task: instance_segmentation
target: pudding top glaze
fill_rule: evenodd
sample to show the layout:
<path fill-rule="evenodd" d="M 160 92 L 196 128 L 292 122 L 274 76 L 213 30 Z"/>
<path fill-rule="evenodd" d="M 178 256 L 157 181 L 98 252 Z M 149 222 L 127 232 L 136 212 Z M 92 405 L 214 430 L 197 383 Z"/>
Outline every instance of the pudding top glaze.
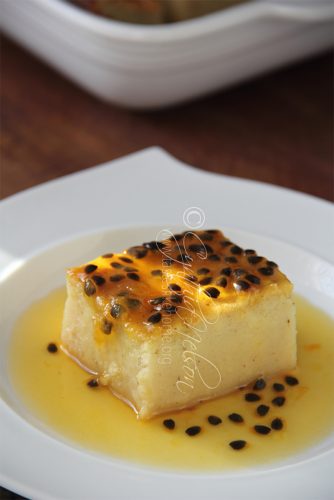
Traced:
<path fill-rule="evenodd" d="M 258 255 L 254 249 L 243 249 L 232 242 L 219 230 L 207 230 L 176 234 L 162 241 L 153 241 L 129 248 L 120 254 L 107 253 L 81 266 L 68 270 L 68 278 L 78 280 L 88 298 L 93 301 L 100 318 L 100 328 L 103 333 L 110 334 L 118 321 L 135 324 L 142 331 L 159 332 L 164 318 L 168 317 L 169 323 L 191 317 L 191 313 L 203 305 L 207 307 L 218 304 L 258 299 L 261 295 L 278 286 L 286 293 L 291 293 L 292 286 L 284 274 L 280 272 L 276 263 Z"/>

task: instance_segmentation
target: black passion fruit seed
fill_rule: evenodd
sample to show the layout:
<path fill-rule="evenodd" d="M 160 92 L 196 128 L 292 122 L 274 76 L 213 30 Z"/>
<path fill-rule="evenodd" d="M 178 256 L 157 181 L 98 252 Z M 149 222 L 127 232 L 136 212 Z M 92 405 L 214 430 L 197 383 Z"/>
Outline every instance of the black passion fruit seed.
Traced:
<path fill-rule="evenodd" d="M 285 397 L 281 396 L 277 397 L 272 400 L 272 403 L 276 406 L 280 407 L 284 405 L 285 401 Z"/>
<path fill-rule="evenodd" d="M 234 284 L 235 289 L 239 291 L 244 291 L 250 288 L 250 286 L 248 282 L 243 280 L 237 280 Z"/>
<path fill-rule="evenodd" d="M 254 255 L 250 255 L 252 256 L 249 256 L 247 260 L 248 260 L 249 263 L 255 265 L 261 262 L 263 259 L 262 257 Z"/>
<path fill-rule="evenodd" d="M 110 266 L 116 269 L 120 269 L 124 267 L 121 263 L 117 262 L 113 262 L 109 265 L 112 265 Z"/>
<path fill-rule="evenodd" d="M 103 286 L 101 285 L 105 284 L 105 278 L 104 278 L 101 276 L 97 275 L 94 275 L 93 274 L 92 279 L 97 286 Z"/>
<path fill-rule="evenodd" d="M 137 309 L 141 304 L 140 300 L 135 298 L 128 297 L 126 300 L 126 303 L 130 310 L 131 309 Z"/>
<path fill-rule="evenodd" d="M 269 412 L 270 408 L 269 406 L 265 405 L 259 405 L 256 410 L 257 414 L 260 416 L 264 416 Z"/>
<path fill-rule="evenodd" d="M 221 260 L 220 256 L 216 254 L 211 254 L 208 256 L 208 260 L 215 262 L 217 262 Z"/>
<path fill-rule="evenodd" d="M 111 333 L 112 327 L 113 326 L 111 322 L 106 319 L 105 318 L 102 322 L 101 328 L 103 332 L 103 333 L 107 334 L 107 335 Z"/>
<path fill-rule="evenodd" d="M 246 393 L 244 397 L 247 402 L 255 402 L 260 400 L 261 399 L 259 395 L 254 393 Z"/>
<path fill-rule="evenodd" d="M 197 270 L 197 274 L 200 275 L 204 275 L 209 273 L 211 271 L 207 268 L 203 267 L 204 268 L 200 268 Z"/>
<path fill-rule="evenodd" d="M 127 266 L 125 267 L 124 268 L 124 272 L 136 272 L 137 274 L 138 270 L 139 269 L 134 268 L 136 267 Z"/>
<path fill-rule="evenodd" d="M 97 269 L 97 265 L 92 264 L 88 264 L 85 268 L 85 273 L 89 274 L 93 272 Z"/>
<path fill-rule="evenodd" d="M 199 244 L 190 244 L 188 248 L 191 252 L 200 253 L 204 253 L 205 251 L 205 249 L 203 245 Z"/>
<path fill-rule="evenodd" d="M 274 269 L 273 268 L 268 266 L 269 267 L 262 267 L 257 270 L 261 273 L 261 274 L 265 276 L 269 276 L 273 275 L 274 271 Z"/>
<path fill-rule="evenodd" d="M 167 429 L 172 430 L 175 428 L 175 421 L 172 419 L 165 419 L 163 422 L 163 424 Z"/>
<path fill-rule="evenodd" d="M 163 304 L 162 309 L 166 314 L 176 314 L 177 310 L 177 307 L 174 305 L 168 303 L 164 303 L 166 304 Z"/>
<path fill-rule="evenodd" d="M 246 441 L 242 440 L 233 440 L 235 441 L 231 441 L 229 444 L 230 447 L 235 450 L 239 450 L 243 449 L 246 445 L 247 444 Z"/>
<path fill-rule="evenodd" d="M 211 284 L 212 280 L 212 277 L 206 277 L 204 278 L 199 281 L 199 283 L 201 286 L 205 286 Z"/>
<path fill-rule="evenodd" d="M 185 431 L 188 436 L 194 436 L 200 433 L 201 431 L 201 427 L 199 426 L 194 426 L 187 428 Z"/>
<path fill-rule="evenodd" d="M 56 344 L 52 342 L 48 344 L 47 349 L 49 353 L 56 353 L 58 350 L 58 348 Z"/>
<path fill-rule="evenodd" d="M 245 277 L 245 279 L 249 282 L 253 284 L 255 284 L 259 285 L 261 282 L 260 278 L 259 278 L 256 276 L 252 274 L 247 274 Z"/>
<path fill-rule="evenodd" d="M 98 384 L 98 380 L 94 379 L 92 379 L 87 382 L 87 386 L 91 388 L 95 388 L 98 387 L 99 383 Z"/>
<path fill-rule="evenodd" d="M 166 297 L 162 296 L 160 297 L 156 297 L 151 299 L 150 298 L 148 302 L 152 305 L 159 305 L 163 303 L 166 299 Z"/>
<path fill-rule="evenodd" d="M 224 240 L 220 242 L 220 245 L 224 248 L 225 248 L 232 245 L 232 242 L 231 242 L 227 240 Z"/>
<path fill-rule="evenodd" d="M 236 278 L 239 278 L 245 275 L 246 273 L 247 272 L 243 269 L 241 268 L 237 268 L 232 271 L 232 275 Z"/>
<path fill-rule="evenodd" d="M 147 322 L 151 324 L 155 324 L 161 321 L 162 316 L 160 312 L 159 312 L 152 314 L 147 320 Z"/>
<path fill-rule="evenodd" d="M 128 272 L 127 275 L 128 278 L 135 281 L 139 281 L 140 279 L 139 275 L 136 273 L 132 272 Z"/>
<path fill-rule="evenodd" d="M 224 289 L 227 285 L 227 279 L 225 277 L 221 277 L 216 283 L 217 285 L 223 287 Z"/>
<path fill-rule="evenodd" d="M 294 386 L 299 384 L 299 382 L 297 378 L 293 376 L 287 375 L 285 378 L 285 382 L 290 386 Z"/>
<path fill-rule="evenodd" d="M 93 281 L 89 279 L 86 279 L 84 285 L 84 291 L 87 296 L 91 296 L 95 294 L 96 293 L 96 289 L 95 285 Z"/>
<path fill-rule="evenodd" d="M 170 301 L 174 303 L 182 303 L 182 295 L 178 294 L 171 294 L 170 297 Z"/>
<path fill-rule="evenodd" d="M 285 386 L 283 384 L 279 383 L 274 383 L 272 387 L 274 391 L 279 392 L 283 392 L 285 390 Z"/>
<path fill-rule="evenodd" d="M 263 425 L 256 425 L 255 424 L 254 429 L 258 434 L 264 435 L 268 435 L 271 431 L 271 428 L 267 426 Z"/>
<path fill-rule="evenodd" d="M 242 416 L 240 414 L 236 413 L 232 413 L 228 415 L 229 420 L 230 420 L 235 423 L 240 423 L 244 422 L 244 420 Z"/>
<path fill-rule="evenodd" d="M 118 282 L 124 279 L 125 277 L 125 276 L 120 274 L 116 274 L 112 276 L 108 279 L 112 282 Z"/>
<path fill-rule="evenodd" d="M 213 287 L 210 287 L 206 289 L 205 288 L 204 292 L 206 295 L 212 298 L 218 298 L 220 294 L 220 292 L 217 288 Z"/>
<path fill-rule="evenodd" d="M 255 382 L 253 386 L 253 390 L 262 390 L 266 387 L 266 383 L 264 379 L 262 377 Z"/>
<path fill-rule="evenodd" d="M 178 285 L 174 283 L 170 283 L 172 284 L 169 284 L 168 288 L 170 289 L 168 290 L 175 291 L 179 291 L 177 292 L 181 291 L 181 287 Z"/>
<path fill-rule="evenodd" d="M 232 257 L 225 257 L 224 259 L 226 263 L 237 263 L 238 261 L 236 257 L 230 256 Z"/>
<path fill-rule="evenodd" d="M 127 257 L 123 256 L 122 256 L 118 258 L 120 259 L 118 260 L 120 260 L 126 263 L 133 263 L 133 260 Z"/>
<path fill-rule="evenodd" d="M 230 248 L 230 252 L 235 255 L 241 255 L 243 251 L 239 246 L 235 245 L 234 245 Z"/>
<path fill-rule="evenodd" d="M 120 304 L 114 303 L 116 304 L 112 304 L 110 311 L 111 316 L 116 319 L 121 315 L 122 310 L 122 306 Z"/>
<path fill-rule="evenodd" d="M 274 430 L 281 430 L 283 427 L 283 421 L 279 418 L 275 418 L 271 423 L 271 428 Z"/>
<path fill-rule="evenodd" d="M 227 268 L 223 268 L 220 272 L 220 274 L 222 274 L 228 277 L 230 276 L 232 272 L 232 268 L 230 267 L 225 267 Z"/>
<path fill-rule="evenodd" d="M 154 269 L 156 270 L 152 270 L 151 273 L 152 276 L 162 276 L 162 271 L 159 269 Z"/>
<path fill-rule="evenodd" d="M 198 280 L 196 276 L 194 275 L 186 275 L 185 278 L 187 281 L 192 282 L 197 282 Z"/>
<path fill-rule="evenodd" d="M 214 426 L 216 426 L 222 423 L 222 419 L 220 417 L 212 415 L 210 415 L 207 419 L 210 424 Z"/>
<path fill-rule="evenodd" d="M 214 237 L 213 234 L 208 231 L 206 232 L 205 232 L 201 234 L 200 233 L 200 237 L 202 241 L 212 241 Z"/>
<path fill-rule="evenodd" d="M 128 249 L 127 252 L 129 254 L 135 258 L 139 259 L 144 258 L 147 254 L 148 250 L 145 248 L 141 246 L 135 246 Z"/>

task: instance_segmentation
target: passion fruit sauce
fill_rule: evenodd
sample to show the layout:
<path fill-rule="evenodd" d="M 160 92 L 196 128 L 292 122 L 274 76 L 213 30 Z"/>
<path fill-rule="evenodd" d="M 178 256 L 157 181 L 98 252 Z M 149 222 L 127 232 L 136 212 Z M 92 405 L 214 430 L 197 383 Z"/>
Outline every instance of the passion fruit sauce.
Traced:
<path fill-rule="evenodd" d="M 298 369 L 269 380 L 260 379 L 230 395 L 200 405 L 192 409 L 161 416 L 145 422 L 138 421 L 133 411 L 98 383 L 91 374 L 85 372 L 61 351 L 60 334 L 66 292 L 62 289 L 55 291 L 29 308 L 18 321 L 13 333 L 9 356 L 10 373 L 14 389 L 30 413 L 63 439 L 67 439 L 75 445 L 124 459 L 173 469 L 222 470 L 263 465 L 292 456 L 321 441 L 334 430 L 334 404 L 331 399 L 334 389 L 334 322 L 325 314 L 297 296 L 298 356 Z"/>

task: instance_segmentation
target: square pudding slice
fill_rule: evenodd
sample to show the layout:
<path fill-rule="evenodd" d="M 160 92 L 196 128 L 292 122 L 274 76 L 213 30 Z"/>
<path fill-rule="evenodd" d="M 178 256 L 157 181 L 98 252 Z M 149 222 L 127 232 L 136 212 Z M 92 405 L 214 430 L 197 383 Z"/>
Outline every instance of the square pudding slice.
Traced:
<path fill-rule="evenodd" d="M 233 243 L 216 229 L 173 235 L 162 241 L 154 241 L 132 247 L 119 254 L 106 254 L 84 265 L 69 269 L 67 273 L 67 300 L 65 308 L 62 333 L 62 346 L 66 353 L 87 370 L 96 375 L 100 384 L 108 386 L 113 393 L 131 406 L 141 418 L 146 419 L 158 414 L 193 406 L 202 401 L 218 397 L 247 384 L 259 377 L 267 377 L 296 367 L 296 329 L 292 285 L 276 264 L 257 254 L 254 250 L 245 250 Z"/>

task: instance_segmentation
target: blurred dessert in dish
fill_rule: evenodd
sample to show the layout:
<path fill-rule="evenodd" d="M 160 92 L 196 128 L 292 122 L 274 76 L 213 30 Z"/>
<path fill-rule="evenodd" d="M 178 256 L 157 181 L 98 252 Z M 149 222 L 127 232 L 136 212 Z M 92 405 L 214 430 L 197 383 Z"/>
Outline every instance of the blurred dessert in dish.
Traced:
<path fill-rule="evenodd" d="M 201 16 L 230 7 L 237 4 L 245 2 L 247 0 L 69 0 L 74 4 L 87 10 L 92 13 L 120 21 L 138 24 L 161 24 L 181 21 Z"/>

